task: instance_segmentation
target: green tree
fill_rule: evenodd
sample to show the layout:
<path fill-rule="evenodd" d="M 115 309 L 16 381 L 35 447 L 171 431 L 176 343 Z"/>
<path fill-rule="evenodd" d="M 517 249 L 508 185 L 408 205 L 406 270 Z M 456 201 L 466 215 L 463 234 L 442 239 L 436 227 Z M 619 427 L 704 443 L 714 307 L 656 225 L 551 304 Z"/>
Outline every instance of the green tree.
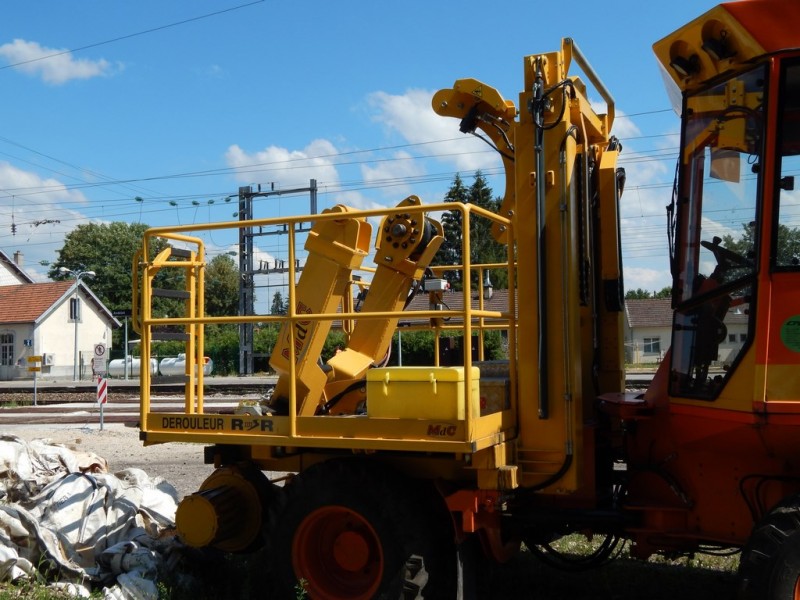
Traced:
<path fill-rule="evenodd" d="M 223 254 L 213 258 L 206 267 L 205 278 L 205 311 L 210 316 L 228 316 L 238 314 L 239 292 L 239 270 L 231 257 Z"/>
<path fill-rule="evenodd" d="M 469 224 L 470 244 L 470 259 L 472 263 L 504 263 L 507 259 L 507 246 L 495 241 L 491 233 L 491 223 L 482 217 L 471 215 Z M 482 173 L 477 171 L 472 185 L 467 189 L 458 173 L 444 198 L 444 202 L 456 202 L 475 205 L 494 213 L 499 210 L 500 200 L 493 197 L 493 193 Z M 438 253 L 434 264 L 440 265 L 455 264 L 463 264 L 463 234 L 464 228 L 462 212 L 456 210 L 445 211 L 441 219 L 445 240 Z M 507 288 L 507 274 L 505 270 L 492 271 L 491 277 L 493 286 L 497 288 Z M 454 290 L 462 289 L 461 274 L 458 270 L 444 273 Z M 473 285 L 477 285 L 477 279 L 473 279 Z"/>
<path fill-rule="evenodd" d="M 753 228 L 746 223 L 742 223 L 742 233 L 737 239 L 731 234 L 726 234 L 722 237 L 721 246 L 741 256 L 752 258 L 754 254 L 755 245 Z M 787 236 L 786 227 L 783 225 L 779 225 L 779 233 L 778 237 L 779 241 L 783 238 L 785 242 Z M 782 227 L 785 231 L 780 231 Z"/>
<path fill-rule="evenodd" d="M 800 257 L 800 228 L 792 228 L 779 223 L 777 234 L 776 252 L 775 263 L 781 265 L 796 265 L 798 257 Z M 720 245 L 750 261 L 755 259 L 754 227 L 746 223 L 742 223 L 742 233 L 736 240 L 730 233 L 723 236 Z"/>
<path fill-rule="evenodd" d="M 206 325 L 205 331 L 204 354 L 208 356 L 213 360 L 214 366 L 213 375 L 225 375 L 238 372 L 239 360 L 239 334 L 237 325 L 229 324 Z"/>
<path fill-rule="evenodd" d="M 132 262 L 134 254 L 140 247 L 144 233 L 148 228 L 147 224 L 135 223 L 112 222 L 107 224 L 91 223 L 79 225 L 66 236 L 63 247 L 58 251 L 58 260 L 51 265 L 48 275 L 52 280 L 60 280 L 69 279 L 72 275 L 59 272 L 60 266 L 72 270 L 92 270 L 97 275 L 92 279 L 84 279 L 96 296 L 110 309 L 127 309 L 131 307 L 132 289 Z M 153 251 L 157 252 L 166 247 L 166 243 L 158 240 Z"/>
<path fill-rule="evenodd" d="M 666 286 L 660 290 L 651 292 L 640 288 L 633 290 L 628 290 L 625 295 L 625 299 L 651 299 L 649 298 L 667 299 L 672 297 L 672 286 Z"/>
<path fill-rule="evenodd" d="M 651 292 L 642 288 L 638 288 L 634 290 L 628 290 L 625 295 L 625 299 L 648 299 L 652 297 Z"/>
<path fill-rule="evenodd" d="M 472 215 L 470 224 L 471 258 L 472 263 L 507 263 L 507 245 L 496 242 L 491 232 L 491 222 L 480 216 Z M 492 213 L 498 213 L 502 200 L 493 197 L 493 193 L 481 172 L 477 171 L 475 175 L 475 180 L 469 190 L 469 202 Z M 490 275 L 493 286 L 500 289 L 507 289 L 508 285 L 506 269 L 492 270 Z"/>
<path fill-rule="evenodd" d="M 402 361 L 404 366 L 426 366 L 434 363 L 435 346 L 434 341 L 436 335 L 433 331 L 419 330 L 417 331 L 403 331 L 402 336 Z M 502 336 L 499 331 L 485 331 L 484 336 L 484 360 L 498 360 L 508 358 L 507 350 Z M 463 360 L 463 351 L 464 345 L 463 332 L 455 331 L 449 331 L 442 334 L 442 338 L 455 338 L 460 360 Z M 399 363 L 399 357 L 397 352 L 398 332 L 394 333 L 392 344 L 392 353 L 388 364 L 396 367 Z M 472 355 L 473 360 L 478 360 L 478 353 Z M 473 339 L 478 339 L 476 334 Z"/>
<path fill-rule="evenodd" d="M 462 246 L 463 216 L 461 212 L 456 210 L 445 211 L 441 220 L 445 239 L 436 256 L 433 264 L 446 265 L 462 264 L 463 260 L 462 253 Z M 452 184 L 444 198 L 444 202 L 454 202 L 467 203 L 469 199 L 469 190 L 464 185 L 460 175 L 456 174 Z M 460 271 L 447 271 L 444 275 L 453 289 L 460 289 Z"/>
<path fill-rule="evenodd" d="M 59 269 L 63 267 L 72 271 L 93 271 L 96 277 L 81 279 L 109 310 L 131 309 L 132 303 L 132 280 L 133 258 L 136 251 L 140 249 L 144 233 L 148 228 L 148 224 L 113 222 L 104 224 L 90 223 L 79 225 L 66 236 L 56 262 L 51 265 L 48 275 L 52 280 L 68 280 L 73 276 L 69 273 L 61 273 Z M 163 269 L 155 278 L 154 286 L 172 289 L 183 289 L 184 273 L 178 269 Z M 166 298 L 155 298 L 153 302 L 153 315 L 158 316 L 183 314 L 185 305 L 182 301 Z M 112 358 L 123 356 L 120 331 L 113 331 Z M 165 240 L 155 239 L 150 247 L 151 257 L 168 246 Z"/>
<path fill-rule="evenodd" d="M 280 291 L 276 291 L 273 298 L 270 310 L 270 314 L 275 315 L 284 315 L 288 313 L 288 301 L 284 299 Z"/>
<path fill-rule="evenodd" d="M 48 275 L 52 280 L 64 280 L 73 277 L 68 273 L 61 273 L 59 269 L 64 267 L 73 271 L 78 270 L 95 271 L 95 278 L 83 280 L 108 309 L 130 309 L 132 302 L 132 265 L 135 252 L 140 249 L 144 233 L 150 226 L 140 223 L 113 222 L 106 224 L 89 223 L 79 225 L 65 237 L 64 245 L 58 252 L 59 258 L 50 268 Z M 184 289 L 184 272 L 179 269 L 163 269 L 155 276 L 154 287 L 173 289 Z M 165 298 L 153 298 L 153 316 L 176 315 L 184 313 L 184 305 L 182 301 Z M 170 244 L 165 240 L 156 238 L 150 246 L 151 258 Z"/>

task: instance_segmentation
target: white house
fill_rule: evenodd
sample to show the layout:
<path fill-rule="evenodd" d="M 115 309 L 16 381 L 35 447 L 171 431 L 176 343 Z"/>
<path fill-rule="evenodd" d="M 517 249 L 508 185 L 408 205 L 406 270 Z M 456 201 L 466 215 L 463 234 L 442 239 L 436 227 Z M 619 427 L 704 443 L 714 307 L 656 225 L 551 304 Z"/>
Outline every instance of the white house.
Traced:
<path fill-rule="evenodd" d="M 624 328 L 625 344 L 625 361 L 634 365 L 660 362 L 671 344 L 673 313 L 670 299 L 649 298 L 647 299 L 626 299 Z M 748 320 L 746 315 L 731 309 L 724 320 L 727 331 L 725 339 L 720 342 L 718 350 L 717 361 L 722 364 L 731 362 L 747 339 Z"/>
<path fill-rule="evenodd" d="M 83 282 L 65 281 L 36 283 L 21 270 L 21 253 L 16 253 L 14 262 L 0 250 L 0 380 L 23 379 L 32 378 L 34 374 L 28 367 L 40 366 L 39 377 L 73 379 L 76 371 L 80 379 L 90 379 L 93 372 L 93 359 L 96 346 L 105 345 L 107 357 L 111 347 L 112 340 L 111 329 L 121 326 L 111 313 Z M 42 357 L 41 363 L 31 362 L 27 359 L 38 356 Z"/>
<path fill-rule="evenodd" d="M 4 253 L 0 249 L 0 286 L 28 283 L 33 283 L 34 281 L 22 268 L 22 252 L 16 252 L 13 261 Z"/>

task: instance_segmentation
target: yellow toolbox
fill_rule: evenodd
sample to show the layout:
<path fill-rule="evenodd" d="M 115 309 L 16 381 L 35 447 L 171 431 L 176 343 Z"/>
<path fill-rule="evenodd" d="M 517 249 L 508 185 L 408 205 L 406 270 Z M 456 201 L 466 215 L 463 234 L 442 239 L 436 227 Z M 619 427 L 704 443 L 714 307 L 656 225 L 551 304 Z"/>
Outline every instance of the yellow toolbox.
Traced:
<path fill-rule="evenodd" d="M 389 367 L 372 369 L 367 372 L 367 413 L 369 417 L 420 419 L 463 420 L 465 413 L 465 391 L 466 387 L 464 367 Z M 470 393 L 471 415 L 475 417 L 480 416 L 480 391 L 479 387 L 480 371 L 478 367 L 472 367 L 470 373 Z"/>

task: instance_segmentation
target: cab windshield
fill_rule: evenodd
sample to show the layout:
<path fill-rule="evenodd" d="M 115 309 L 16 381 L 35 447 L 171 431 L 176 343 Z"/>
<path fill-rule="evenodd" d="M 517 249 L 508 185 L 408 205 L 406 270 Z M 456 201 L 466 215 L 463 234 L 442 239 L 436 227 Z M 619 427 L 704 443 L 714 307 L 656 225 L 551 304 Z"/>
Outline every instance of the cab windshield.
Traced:
<path fill-rule="evenodd" d="M 680 159 L 675 229 L 674 276 L 676 309 L 672 343 L 671 390 L 672 395 L 712 399 L 719 393 L 730 370 L 750 342 L 749 307 L 757 262 L 755 257 L 764 123 L 765 67 L 760 67 L 685 98 L 685 116 Z"/>

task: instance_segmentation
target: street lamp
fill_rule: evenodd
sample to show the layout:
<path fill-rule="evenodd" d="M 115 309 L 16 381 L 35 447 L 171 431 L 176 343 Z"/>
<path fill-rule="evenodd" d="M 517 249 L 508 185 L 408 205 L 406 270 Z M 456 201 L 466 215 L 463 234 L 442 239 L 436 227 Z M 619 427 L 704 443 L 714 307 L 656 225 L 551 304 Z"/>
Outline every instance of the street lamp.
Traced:
<path fill-rule="evenodd" d="M 72 270 L 62 266 L 58 269 L 60 273 L 73 276 L 75 279 L 75 283 L 73 287 L 74 295 L 73 300 L 72 315 L 74 323 L 74 366 L 73 381 L 79 381 L 79 365 L 78 342 L 78 325 L 80 318 L 79 294 L 78 293 L 80 281 L 82 277 L 94 278 L 96 272 L 92 271 Z"/>

